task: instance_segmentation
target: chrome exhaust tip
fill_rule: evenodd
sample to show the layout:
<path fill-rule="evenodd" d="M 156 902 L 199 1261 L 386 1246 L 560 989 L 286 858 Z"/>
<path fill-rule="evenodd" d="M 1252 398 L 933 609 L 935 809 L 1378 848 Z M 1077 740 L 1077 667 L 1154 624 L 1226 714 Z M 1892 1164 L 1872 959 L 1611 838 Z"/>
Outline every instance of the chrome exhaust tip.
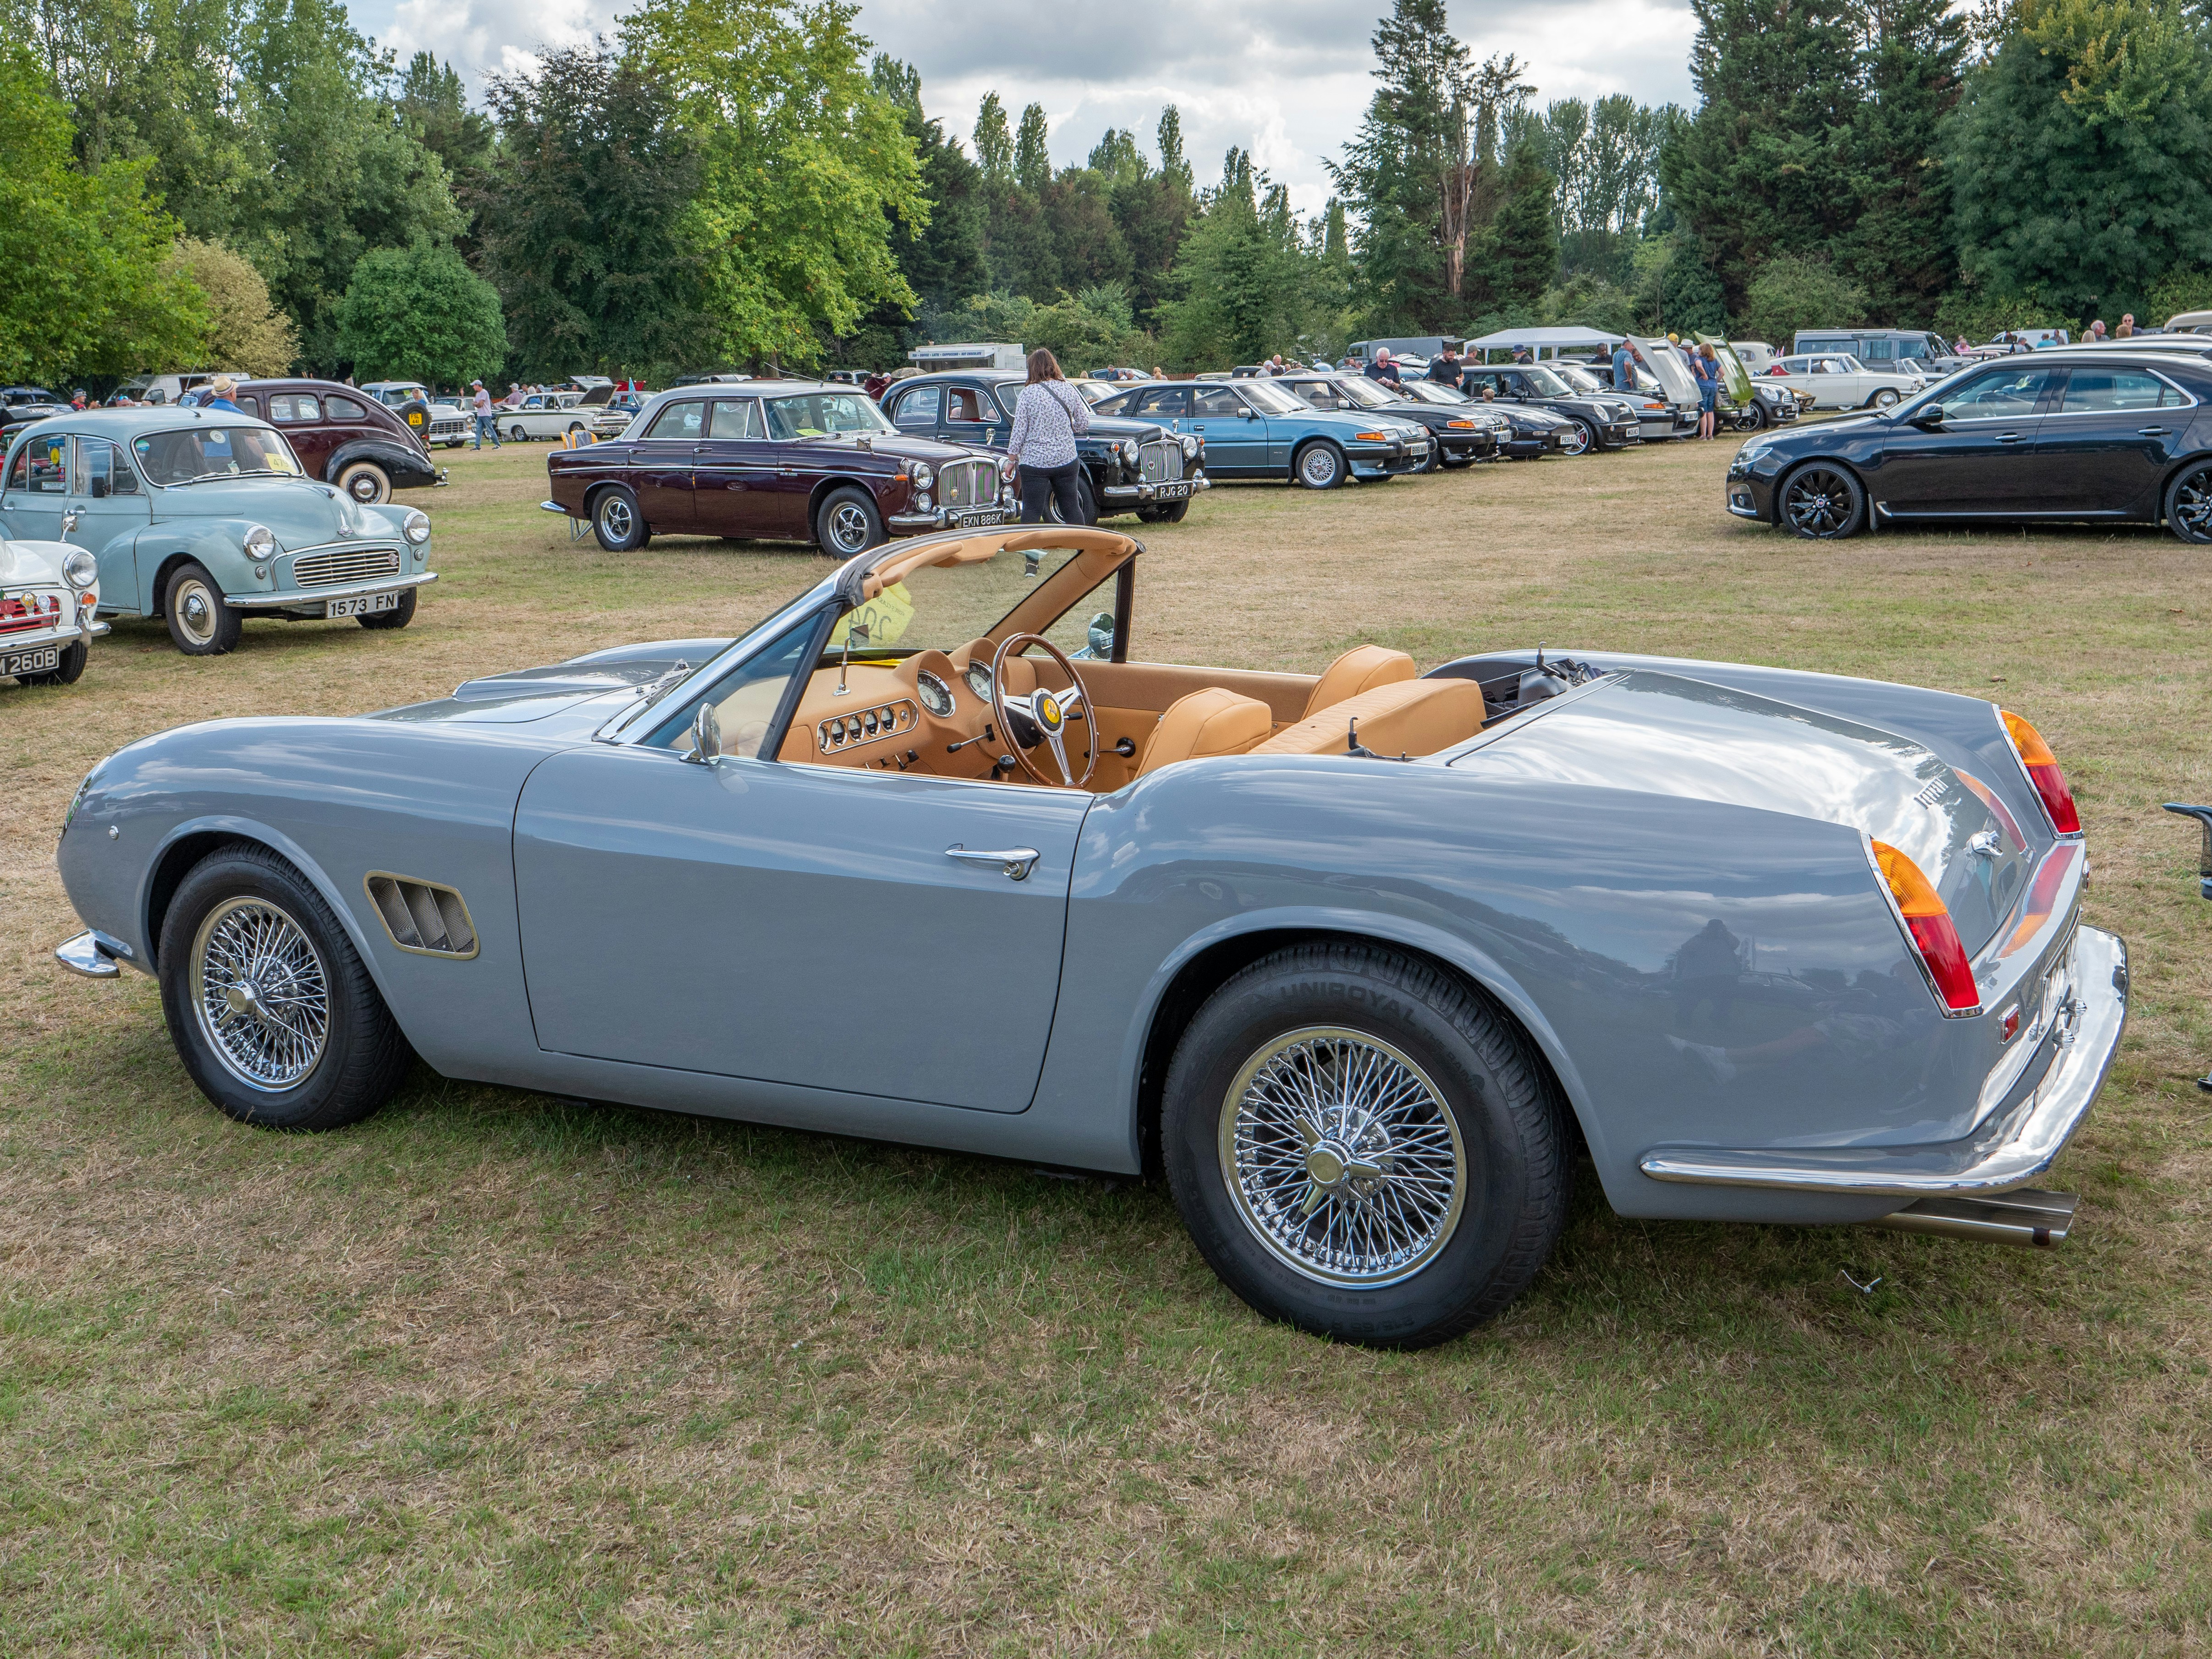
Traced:
<path fill-rule="evenodd" d="M 1883 1229 L 2037 1248 L 2051 1248 L 2065 1241 L 2079 1201 L 2077 1194 L 2023 1188 L 1985 1197 L 1925 1199 L 1867 1224 Z"/>

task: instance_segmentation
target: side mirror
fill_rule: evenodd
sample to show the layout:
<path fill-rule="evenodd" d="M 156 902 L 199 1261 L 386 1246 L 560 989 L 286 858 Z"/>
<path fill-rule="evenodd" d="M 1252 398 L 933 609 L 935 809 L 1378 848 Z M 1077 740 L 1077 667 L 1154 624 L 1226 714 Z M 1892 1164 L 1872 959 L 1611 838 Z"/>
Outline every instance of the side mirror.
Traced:
<path fill-rule="evenodd" d="M 1114 614 L 1109 611 L 1100 611 L 1092 617 L 1088 626 L 1088 644 L 1093 658 L 1110 660 L 1115 641 Z"/>
<path fill-rule="evenodd" d="M 1242 409 L 1242 418 L 1249 421 L 1260 418 L 1255 411 L 1248 406 Z"/>
<path fill-rule="evenodd" d="M 1910 423 L 1919 428 L 1930 431 L 1940 429 L 1945 418 L 1945 413 L 1941 404 L 1930 404 L 1917 411 L 1910 418 Z"/>
<path fill-rule="evenodd" d="M 723 753 L 721 729 L 714 704 L 702 701 L 696 712 L 691 727 L 693 748 L 684 758 L 697 763 L 711 766 L 717 764 Z"/>

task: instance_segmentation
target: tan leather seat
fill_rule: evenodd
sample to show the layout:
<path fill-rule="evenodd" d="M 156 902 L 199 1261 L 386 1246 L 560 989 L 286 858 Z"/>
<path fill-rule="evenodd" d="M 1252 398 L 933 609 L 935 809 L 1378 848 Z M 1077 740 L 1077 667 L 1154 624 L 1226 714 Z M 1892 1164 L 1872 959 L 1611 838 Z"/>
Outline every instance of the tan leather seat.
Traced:
<path fill-rule="evenodd" d="M 1273 727 L 1273 715 L 1267 703 L 1219 688 L 1206 688 L 1182 696 L 1162 714 L 1146 749 L 1136 774 L 1141 777 L 1166 765 L 1185 760 L 1246 752 L 1268 736 Z"/>
<path fill-rule="evenodd" d="M 1369 644 L 1358 647 L 1340 656 L 1324 672 L 1310 696 L 1303 717 L 1310 719 L 1343 700 L 1382 685 L 1413 680 L 1417 673 L 1413 659 L 1405 653 Z"/>
<path fill-rule="evenodd" d="M 1384 684 L 1334 703 L 1320 714 L 1288 727 L 1253 748 L 1255 754 L 1342 755 L 1348 752 L 1350 724 L 1357 720 L 1359 744 L 1376 754 L 1390 757 L 1431 754 L 1470 738 L 1481 729 L 1485 708 L 1480 685 L 1470 679 L 1421 679 Z"/>

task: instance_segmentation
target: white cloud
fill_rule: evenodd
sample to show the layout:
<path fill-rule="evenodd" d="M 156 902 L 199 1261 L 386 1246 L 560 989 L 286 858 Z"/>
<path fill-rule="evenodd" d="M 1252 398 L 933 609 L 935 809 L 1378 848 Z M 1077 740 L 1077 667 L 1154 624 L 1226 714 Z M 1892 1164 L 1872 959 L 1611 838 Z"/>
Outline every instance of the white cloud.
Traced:
<path fill-rule="evenodd" d="M 1305 0 L 1121 0 L 1108 4 L 1041 5 L 1032 0 L 863 0 L 859 25 L 878 46 L 917 66 L 928 112 L 965 138 L 983 93 L 996 89 L 1014 117 L 1030 101 L 1046 108 L 1056 164 L 1079 163 L 1108 127 L 1133 128 L 1148 154 L 1162 106 L 1179 106 L 1187 151 L 1201 181 L 1211 180 L 1230 146 L 1246 147 L 1306 211 L 1318 210 L 1329 193 L 1323 159 L 1334 156 L 1354 131 L 1373 90 L 1370 35 L 1382 7 Z M 1646 102 L 1690 101 L 1686 60 L 1695 27 L 1685 0 L 1561 0 L 1535 8 L 1500 0 L 1457 0 L 1452 26 L 1478 58 L 1512 52 L 1525 65 L 1540 101 L 1626 92 Z M 522 68 L 539 46 L 574 45 L 614 27 L 620 0 L 364 0 L 355 21 L 402 57 L 428 48 L 480 85 L 485 74 Z"/>

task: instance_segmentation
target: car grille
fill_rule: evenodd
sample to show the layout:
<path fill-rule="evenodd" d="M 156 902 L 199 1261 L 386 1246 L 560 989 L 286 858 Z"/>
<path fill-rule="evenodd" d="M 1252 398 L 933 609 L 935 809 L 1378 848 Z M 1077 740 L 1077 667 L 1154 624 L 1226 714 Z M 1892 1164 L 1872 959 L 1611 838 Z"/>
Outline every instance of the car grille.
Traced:
<path fill-rule="evenodd" d="M 0 597 L 0 633 L 13 633 L 46 629 L 58 625 L 66 611 L 64 599 L 58 592 L 39 592 L 21 591 Z"/>
<path fill-rule="evenodd" d="M 429 433 L 434 437 L 464 436 L 468 431 L 468 423 L 465 418 L 447 418 L 434 420 L 429 424 Z"/>
<path fill-rule="evenodd" d="M 374 580 L 379 577 L 398 575 L 402 566 L 399 551 L 390 549 L 359 549 L 312 554 L 298 558 L 293 565 L 293 581 L 301 587 L 320 586 Z"/>
<path fill-rule="evenodd" d="M 1183 476 L 1183 455 L 1180 444 L 1168 441 L 1153 441 L 1140 446 L 1140 481 L 1148 483 L 1180 482 Z"/>
<path fill-rule="evenodd" d="M 990 505 L 997 501 L 998 467 L 994 462 L 979 460 L 949 463 L 937 470 L 940 501 L 945 507 L 953 508 Z"/>

